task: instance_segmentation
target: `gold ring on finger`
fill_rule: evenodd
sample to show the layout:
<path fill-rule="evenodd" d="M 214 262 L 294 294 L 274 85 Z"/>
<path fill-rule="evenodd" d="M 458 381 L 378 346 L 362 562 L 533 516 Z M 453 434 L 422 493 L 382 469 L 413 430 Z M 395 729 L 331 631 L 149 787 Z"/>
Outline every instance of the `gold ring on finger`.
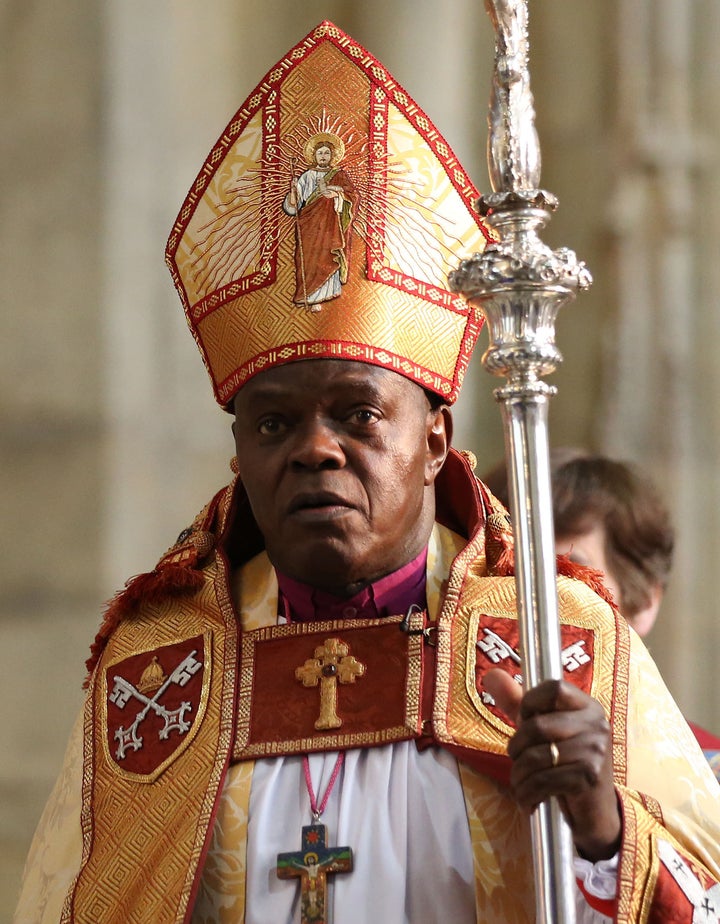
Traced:
<path fill-rule="evenodd" d="M 551 762 L 551 766 L 554 768 L 558 766 L 559 762 L 559 750 L 555 742 L 550 742 L 549 746 L 550 748 Z"/>

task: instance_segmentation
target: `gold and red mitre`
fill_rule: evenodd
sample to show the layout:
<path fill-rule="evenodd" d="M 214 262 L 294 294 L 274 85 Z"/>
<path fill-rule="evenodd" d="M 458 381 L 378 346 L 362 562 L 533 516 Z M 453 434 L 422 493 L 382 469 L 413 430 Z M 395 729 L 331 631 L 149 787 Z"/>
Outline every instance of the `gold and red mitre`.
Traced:
<path fill-rule="evenodd" d="M 330 22 L 323 22 L 272 68 L 234 116 L 202 166 L 173 227 L 166 250 L 166 259 L 220 404 L 226 406 L 249 378 L 273 366 L 304 359 L 331 358 L 366 362 L 396 371 L 452 403 L 457 397 L 483 318 L 447 287 L 447 274 L 465 257 L 482 250 L 490 235 L 472 206 L 478 194 L 443 137 L 405 91 L 367 51 Z"/>

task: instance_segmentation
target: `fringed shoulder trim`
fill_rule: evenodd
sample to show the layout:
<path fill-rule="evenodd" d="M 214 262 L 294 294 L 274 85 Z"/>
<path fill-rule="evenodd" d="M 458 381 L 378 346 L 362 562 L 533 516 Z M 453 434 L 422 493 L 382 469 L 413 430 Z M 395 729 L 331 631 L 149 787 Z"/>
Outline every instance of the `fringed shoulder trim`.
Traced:
<path fill-rule="evenodd" d="M 142 604 L 157 604 L 171 596 L 196 592 L 203 584 L 202 566 L 215 547 L 214 521 L 220 502 L 229 489 L 224 487 L 201 511 L 190 526 L 182 531 L 176 541 L 160 559 L 152 571 L 139 574 L 128 580 L 124 587 L 107 603 L 102 622 L 90 649 L 90 655 L 86 662 L 87 674 L 83 687 L 88 688 L 91 675 L 101 656 L 113 631 L 123 620 L 133 615 Z"/>
<path fill-rule="evenodd" d="M 580 580 L 611 606 L 615 614 L 619 613 L 618 605 L 604 582 L 604 573 L 575 562 L 565 555 L 557 555 L 557 574 L 563 576 Z"/>
<path fill-rule="evenodd" d="M 514 539 L 508 512 L 502 504 L 492 493 L 482 481 L 476 478 L 485 512 L 485 548 L 488 574 L 500 577 L 511 576 L 515 574 Z"/>
<path fill-rule="evenodd" d="M 486 551 L 488 572 L 495 576 L 513 576 L 515 572 L 514 541 L 508 512 L 501 503 L 483 483 L 479 481 L 480 491 L 486 510 Z M 556 570 L 558 575 L 580 580 L 611 606 L 615 613 L 619 612 L 617 603 L 604 583 L 603 573 L 572 561 L 565 555 L 558 555 L 556 559 Z"/>

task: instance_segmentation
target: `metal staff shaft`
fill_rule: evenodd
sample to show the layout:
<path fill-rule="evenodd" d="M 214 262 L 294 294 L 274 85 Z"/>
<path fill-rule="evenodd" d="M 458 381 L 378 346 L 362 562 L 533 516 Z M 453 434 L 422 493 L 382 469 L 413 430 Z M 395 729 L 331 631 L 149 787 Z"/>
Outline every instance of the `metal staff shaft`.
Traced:
<path fill-rule="evenodd" d="M 450 286 L 486 315 L 490 344 L 482 360 L 488 372 L 507 377 L 507 384 L 494 392 L 502 408 L 510 491 L 510 507 L 515 533 L 516 576 L 524 690 L 562 675 L 547 427 L 548 400 L 556 390 L 540 380 L 562 361 L 554 341 L 554 322 L 560 306 L 592 282 L 588 271 L 567 248 L 552 252 L 537 236 L 557 204 L 553 195 L 539 189 L 540 157 L 528 68 L 527 0 L 486 0 L 486 8 L 496 31 L 495 63 L 489 111 L 488 164 L 493 193 L 479 201 L 479 209 L 496 232 L 499 239 L 450 274 Z M 572 924 L 575 920 L 571 833 L 556 800 L 551 798 L 532 813 L 531 826 L 538 924 Z"/>
<path fill-rule="evenodd" d="M 528 689 L 545 679 L 561 677 L 561 667 L 554 557 L 540 552 L 554 546 L 547 443 L 547 396 L 539 394 L 530 398 L 509 395 L 503 399 L 502 410 L 505 428 L 511 506 L 516 538 L 516 572 L 521 650 L 523 654 L 523 686 Z M 539 924 L 571 924 L 574 920 L 574 877 L 572 863 L 573 848 L 571 835 L 556 799 L 551 799 L 539 805 L 530 818 L 536 895 L 536 919 Z"/>

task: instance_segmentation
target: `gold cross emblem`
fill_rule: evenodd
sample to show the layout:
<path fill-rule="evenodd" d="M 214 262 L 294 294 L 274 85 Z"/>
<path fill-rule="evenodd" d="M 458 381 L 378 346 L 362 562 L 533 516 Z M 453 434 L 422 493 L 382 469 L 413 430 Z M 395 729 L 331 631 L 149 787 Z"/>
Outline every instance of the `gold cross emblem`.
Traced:
<path fill-rule="evenodd" d="M 307 687 L 320 685 L 320 714 L 315 724 L 316 730 L 342 727 L 342 721 L 337 714 L 337 683 L 347 684 L 352 683 L 365 673 L 365 666 L 349 653 L 349 646 L 338 638 L 330 638 L 315 649 L 313 658 L 306 660 L 304 664 L 296 669 L 295 676 Z"/>

